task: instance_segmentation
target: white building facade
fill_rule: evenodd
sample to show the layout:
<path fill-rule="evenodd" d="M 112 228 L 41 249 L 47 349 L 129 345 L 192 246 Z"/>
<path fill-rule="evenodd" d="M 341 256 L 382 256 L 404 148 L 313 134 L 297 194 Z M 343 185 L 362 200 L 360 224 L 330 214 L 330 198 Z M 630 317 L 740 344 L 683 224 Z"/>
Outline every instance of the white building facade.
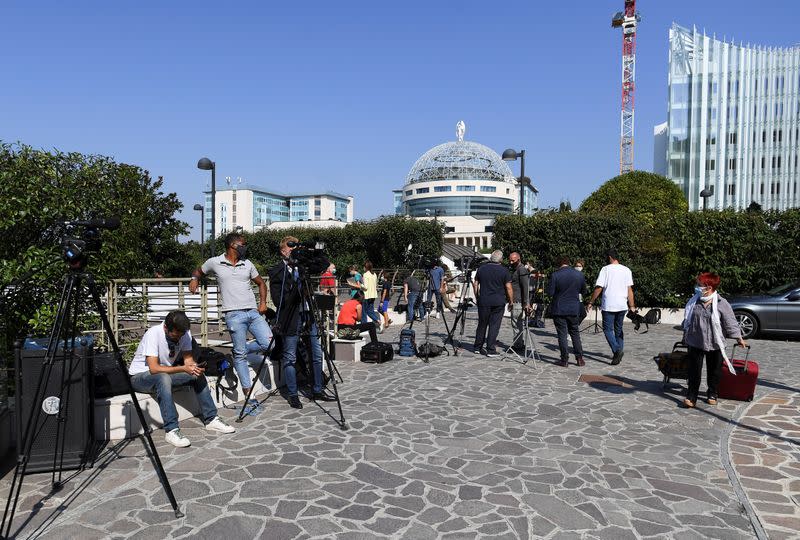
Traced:
<path fill-rule="evenodd" d="M 285 194 L 244 184 L 232 184 L 216 190 L 216 231 L 218 235 L 240 229 L 247 232 L 254 232 L 264 228 L 285 228 L 298 226 L 321 227 L 341 227 L 353 221 L 353 197 L 333 192 Z M 206 192 L 204 238 L 209 238 L 211 233 L 211 201 L 210 192 Z"/>
<path fill-rule="evenodd" d="M 538 207 L 538 191 L 531 185 L 520 185 L 508 166 L 496 152 L 479 143 L 463 140 L 463 124 L 459 134 L 459 140 L 438 145 L 425 153 L 417 160 L 407 176 L 403 189 L 393 191 L 395 213 L 421 219 L 436 219 L 445 223 L 445 242 L 485 249 L 491 247 L 494 219 L 499 214 L 523 213 L 530 216 Z"/>
<path fill-rule="evenodd" d="M 798 163 L 800 132 L 800 47 L 772 48 L 737 45 L 673 24 L 669 34 L 669 99 L 666 153 L 657 148 L 654 170 L 662 170 L 684 190 L 691 211 L 703 208 L 702 192 L 706 195 L 705 208 L 745 210 L 753 201 L 765 209 L 783 210 L 800 206 Z M 664 161 L 658 162 L 659 153 Z"/>

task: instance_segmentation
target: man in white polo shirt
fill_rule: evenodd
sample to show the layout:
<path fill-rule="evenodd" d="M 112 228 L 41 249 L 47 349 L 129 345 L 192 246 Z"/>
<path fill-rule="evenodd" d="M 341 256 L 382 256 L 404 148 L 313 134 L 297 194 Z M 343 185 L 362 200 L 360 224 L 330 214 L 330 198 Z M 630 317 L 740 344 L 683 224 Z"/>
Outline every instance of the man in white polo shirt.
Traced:
<path fill-rule="evenodd" d="M 606 255 L 609 263 L 601 269 L 596 282 L 595 288 L 587 305 L 587 312 L 591 309 L 596 298 L 602 294 L 601 309 L 604 333 L 612 351 L 612 365 L 619 364 L 624 353 L 624 345 L 623 322 L 628 309 L 635 310 L 632 273 L 629 268 L 619 263 L 617 251 L 612 248 L 607 251 Z"/>
<path fill-rule="evenodd" d="M 191 293 L 196 293 L 199 287 L 199 279 L 206 274 L 215 274 L 222 297 L 222 310 L 231 337 L 234 368 L 241 384 L 242 390 L 245 396 L 252 385 L 247 358 L 248 352 L 265 352 L 272 344 L 272 333 L 263 315 L 267 310 L 267 289 L 266 284 L 251 261 L 247 260 L 247 251 L 246 240 L 242 234 L 234 232 L 225 237 L 226 252 L 219 256 L 210 258 L 199 268 L 192 273 L 189 289 Z M 251 282 L 258 286 L 260 299 L 258 306 L 251 286 Z M 247 335 L 248 331 L 254 336 L 255 342 L 247 344 Z M 257 406 L 257 400 L 252 400 L 246 406 Z"/>
<path fill-rule="evenodd" d="M 196 363 L 192 355 L 192 340 L 189 330 L 190 322 L 184 311 L 171 311 L 162 323 L 148 329 L 137 348 L 129 368 L 129 372 L 133 389 L 138 392 L 155 394 L 161 413 L 167 442 L 178 447 L 187 447 L 192 443 L 181 434 L 178 424 L 178 416 L 173 400 L 172 389 L 177 386 L 191 386 L 195 393 L 201 410 L 201 418 L 207 430 L 222 433 L 233 433 L 236 429 L 221 420 L 217 414 L 217 409 L 211 396 L 203 368 Z M 183 365 L 174 365 L 179 358 L 183 359 Z"/>

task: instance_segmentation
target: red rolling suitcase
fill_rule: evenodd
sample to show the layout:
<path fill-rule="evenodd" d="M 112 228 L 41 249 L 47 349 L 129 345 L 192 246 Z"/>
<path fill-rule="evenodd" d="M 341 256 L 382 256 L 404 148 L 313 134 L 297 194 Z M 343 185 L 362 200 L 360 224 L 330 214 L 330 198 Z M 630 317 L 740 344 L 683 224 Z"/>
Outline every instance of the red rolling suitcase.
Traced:
<path fill-rule="evenodd" d="M 719 397 L 725 399 L 730 399 L 744 401 L 752 401 L 755 393 L 759 370 L 759 366 L 757 362 L 749 360 L 749 352 L 750 346 L 748 345 L 745 359 L 734 359 L 735 352 L 738 345 L 734 345 L 731 356 L 731 360 L 737 375 L 731 374 L 727 366 L 723 363 L 722 370 L 722 374 L 719 386 Z"/>

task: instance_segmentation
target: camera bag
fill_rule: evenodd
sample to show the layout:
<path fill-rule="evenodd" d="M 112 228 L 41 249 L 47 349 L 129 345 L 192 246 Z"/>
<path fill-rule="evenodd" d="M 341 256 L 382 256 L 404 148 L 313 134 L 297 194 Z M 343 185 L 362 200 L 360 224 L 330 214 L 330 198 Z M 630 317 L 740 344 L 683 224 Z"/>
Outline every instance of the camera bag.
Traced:
<path fill-rule="evenodd" d="M 376 342 L 370 342 L 363 346 L 360 352 L 360 358 L 361 362 L 370 363 L 382 363 L 393 359 L 394 353 L 392 345 L 388 343 Z"/>
<path fill-rule="evenodd" d="M 404 329 L 403 328 L 400 333 L 399 352 L 399 356 L 410 357 L 414 356 L 416 352 L 415 331 L 410 328 Z"/>

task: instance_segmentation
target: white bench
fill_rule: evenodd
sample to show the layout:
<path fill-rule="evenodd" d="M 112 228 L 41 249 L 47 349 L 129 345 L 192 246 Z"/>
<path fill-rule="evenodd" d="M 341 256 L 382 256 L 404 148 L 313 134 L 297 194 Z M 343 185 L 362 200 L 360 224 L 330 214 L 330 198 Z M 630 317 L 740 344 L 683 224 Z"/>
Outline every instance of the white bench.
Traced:
<path fill-rule="evenodd" d="M 332 340 L 334 351 L 335 360 L 338 362 L 345 361 L 351 361 L 356 362 L 360 361 L 360 352 L 366 341 L 363 336 L 367 333 L 362 333 L 362 337 L 358 340 L 340 339 L 337 338 Z"/>
<path fill-rule="evenodd" d="M 116 440 L 130 438 L 143 433 L 137 413 L 129 395 L 125 394 L 108 398 L 96 398 L 94 405 L 94 432 L 96 440 Z M 262 355 L 254 353 L 247 357 L 250 364 L 251 378 L 254 382 L 253 397 L 259 396 L 283 384 L 282 380 L 276 380 L 273 362 L 267 361 L 258 380 L 255 380 L 255 372 L 261 361 Z M 179 387 L 174 390 L 173 396 L 179 421 L 198 416 L 200 412 L 199 405 L 192 389 L 188 387 Z M 154 395 L 136 392 L 136 396 L 148 425 L 155 429 L 163 428 L 163 421 L 158 404 Z M 217 377 L 207 377 L 210 394 L 220 410 L 223 406 L 222 397 L 228 406 L 232 403 L 242 401 L 245 397 L 234 375 L 232 375 L 237 384 L 233 391 L 220 389 L 220 401 L 216 399 L 216 387 Z M 223 380 L 224 386 L 230 386 L 230 382 Z"/>

